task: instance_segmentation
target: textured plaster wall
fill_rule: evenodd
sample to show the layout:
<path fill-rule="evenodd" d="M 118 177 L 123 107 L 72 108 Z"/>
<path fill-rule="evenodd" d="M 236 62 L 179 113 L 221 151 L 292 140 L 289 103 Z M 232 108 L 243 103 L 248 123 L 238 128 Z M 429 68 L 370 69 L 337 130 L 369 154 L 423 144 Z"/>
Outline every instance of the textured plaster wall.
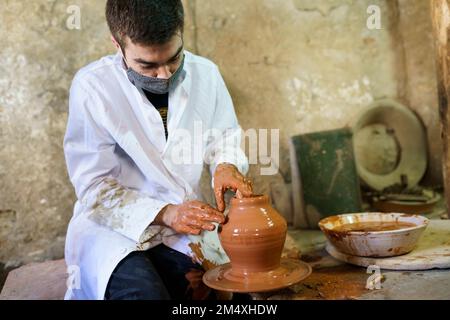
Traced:
<path fill-rule="evenodd" d="M 389 30 L 392 17 L 384 1 L 319 1 L 231 0 L 221 3 L 221 10 L 216 10 L 218 1 L 196 1 L 197 48 L 199 53 L 211 58 L 219 64 L 236 102 L 238 115 L 244 127 L 281 128 L 280 135 L 282 144 L 280 166 L 282 174 L 289 180 L 288 139 L 291 135 L 348 126 L 356 115 L 377 97 L 396 97 L 398 89 L 395 69 L 396 55 L 392 48 L 392 36 Z M 372 3 L 377 3 L 383 11 L 383 30 L 369 31 L 366 26 L 367 6 Z"/>
<path fill-rule="evenodd" d="M 270 192 L 269 184 L 275 184 L 281 199 L 288 203 L 286 182 L 290 181 L 288 139 L 291 135 L 346 126 L 375 99 L 386 97 L 398 98 L 412 106 L 427 124 L 433 168 L 426 177 L 432 183 L 440 181 L 440 149 L 433 58 L 427 1 L 416 0 L 251 0 L 185 0 L 187 14 L 186 41 L 188 49 L 213 60 L 219 65 L 233 97 L 241 124 L 245 128 L 281 128 L 280 175 L 261 177 L 257 166 L 252 166 L 250 173 L 259 192 Z M 0 263 L 9 267 L 32 261 L 62 257 L 65 231 L 72 212 L 74 194 L 66 173 L 62 144 L 66 124 L 68 90 L 73 75 L 79 68 L 100 57 L 114 52 L 104 18 L 104 0 L 38 0 L 22 1 L 0 0 L 0 60 Z M 378 4 L 382 13 L 382 30 L 368 30 L 366 26 L 368 4 Z M 69 30 L 66 26 L 69 5 L 78 5 L 81 10 L 81 30 Z"/>
<path fill-rule="evenodd" d="M 73 190 L 66 173 L 62 144 L 66 124 L 68 89 L 74 74 L 79 68 L 91 61 L 111 51 L 111 47 L 106 27 L 104 26 L 103 1 L 52 1 L 42 0 L 18 1 L 0 0 L 0 36 L 2 40 L 0 52 L 0 262 L 8 267 L 27 262 L 63 256 L 63 247 L 67 225 L 72 213 L 74 198 Z M 72 4 L 81 6 L 82 20 L 81 30 L 69 30 L 66 26 L 66 20 L 71 15 L 65 11 Z"/>
<path fill-rule="evenodd" d="M 399 22 L 398 26 L 400 31 L 402 50 L 403 50 L 405 71 L 404 90 L 402 96 L 406 105 L 410 106 L 419 116 L 426 127 L 429 147 L 429 169 L 423 182 L 432 185 L 442 184 L 442 149 L 438 107 L 435 55 L 432 30 L 432 22 L 430 16 L 430 1 L 421 1 L 399 0 L 398 4 Z"/>

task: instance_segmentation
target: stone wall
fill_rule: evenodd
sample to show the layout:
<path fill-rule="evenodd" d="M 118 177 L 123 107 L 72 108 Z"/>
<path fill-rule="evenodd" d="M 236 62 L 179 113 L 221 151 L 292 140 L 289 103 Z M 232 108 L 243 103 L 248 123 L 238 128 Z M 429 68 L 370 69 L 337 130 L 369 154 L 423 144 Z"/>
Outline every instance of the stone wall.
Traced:
<path fill-rule="evenodd" d="M 437 80 L 435 61 L 435 56 L 430 9 L 430 1 L 418 1 L 398 0 L 398 6 L 399 18 L 398 29 L 400 32 L 404 61 L 405 72 L 404 73 L 404 91 L 402 95 L 405 104 L 411 107 L 422 120 L 427 130 L 429 149 L 429 167 L 425 177 L 424 182 L 431 185 L 437 185 L 442 184 L 442 147 L 439 120 L 437 89 Z"/>
<path fill-rule="evenodd" d="M 3 44 L 0 49 L 0 171 L 0 261 L 8 267 L 31 261 L 62 257 L 66 228 L 72 213 L 74 198 L 73 189 L 67 176 L 62 145 L 66 125 L 68 104 L 68 89 L 75 72 L 84 65 L 112 51 L 112 47 L 104 20 L 103 1 L 86 1 L 62 0 L 54 1 L 40 0 L 24 1 L 2 0 L 0 7 L 0 32 Z M 69 30 L 65 22 L 70 16 L 66 9 L 71 5 L 79 5 L 81 9 L 81 30 Z"/>
<path fill-rule="evenodd" d="M 280 174 L 261 178 L 258 166 L 252 166 L 250 173 L 259 192 L 268 192 L 270 183 L 284 184 L 290 182 L 288 140 L 291 135 L 348 126 L 373 100 L 385 97 L 396 98 L 411 106 L 421 117 L 428 130 L 431 167 L 425 180 L 430 184 L 440 184 L 441 177 L 439 128 L 428 1 L 418 0 L 209 0 L 184 0 L 187 15 L 186 40 L 187 49 L 211 59 L 219 65 L 233 97 L 241 124 L 245 128 L 280 128 L 281 147 Z M 26 1 L 0 0 L 0 36 L 2 43 L 0 50 L 0 198 L 0 265 L 11 267 L 27 262 L 62 257 L 65 232 L 75 198 L 72 187 L 67 177 L 62 146 L 67 116 L 68 89 L 74 74 L 79 68 L 100 57 L 114 52 L 104 18 L 104 0 L 36 0 Z M 366 25 L 367 8 L 372 3 L 381 8 L 382 26 L 381 30 L 369 30 Z M 66 23 L 70 15 L 67 10 L 70 5 L 78 5 L 81 10 L 81 30 L 69 30 Z"/>

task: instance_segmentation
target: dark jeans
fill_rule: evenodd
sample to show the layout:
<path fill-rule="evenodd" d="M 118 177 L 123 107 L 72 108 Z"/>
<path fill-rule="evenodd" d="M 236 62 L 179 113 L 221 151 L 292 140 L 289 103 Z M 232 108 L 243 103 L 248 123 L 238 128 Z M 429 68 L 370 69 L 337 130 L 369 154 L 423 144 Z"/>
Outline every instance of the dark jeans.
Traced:
<path fill-rule="evenodd" d="M 181 299 L 190 299 L 189 282 L 186 278 L 186 274 L 193 269 L 203 270 L 201 266 L 193 262 L 191 258 L 162 244 L 146 251 L 139 251 L 133 252 L 123 259 L 118 265 L 111 276 L 105 294 L 105 299 L 110 300 L 158 300 Z"/>

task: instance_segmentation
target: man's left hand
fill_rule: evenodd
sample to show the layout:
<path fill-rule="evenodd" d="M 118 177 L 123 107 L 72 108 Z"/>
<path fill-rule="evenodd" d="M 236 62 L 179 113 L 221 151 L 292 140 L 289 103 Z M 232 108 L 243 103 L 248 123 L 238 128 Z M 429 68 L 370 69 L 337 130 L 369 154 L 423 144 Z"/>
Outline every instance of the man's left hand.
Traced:
<path fill-rule="evenodd" d="M 245 178 L 234 165 L 226 163 L 222 163 L 217 166 L 214 175 L 214 192 L 216 200 L 217 205 L 217 209 L 221 212 L 225 211 L 224 193 L 229 189 L 233 190 L 236 194 L 238 198 L 247 197 L 251 196 L 253 192 L 252 182 Z"/>

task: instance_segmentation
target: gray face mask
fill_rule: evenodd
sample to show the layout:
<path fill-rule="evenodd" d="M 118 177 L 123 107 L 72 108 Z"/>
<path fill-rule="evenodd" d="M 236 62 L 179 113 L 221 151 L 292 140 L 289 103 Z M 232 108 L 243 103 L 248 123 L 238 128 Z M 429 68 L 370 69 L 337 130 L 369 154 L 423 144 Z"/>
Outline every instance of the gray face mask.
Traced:
<path fill-rule="evenodd" d="M 172 76 L 168 79 L 164 79 L 152 77 L 145 76 L 137 72 L 131 68 L 127 66 L 127 75 L 130 82 L 137 87 L 155 94 L 163 94 L 168 93 L 170 88 L 175 84 L 181 74 L 183 70 L 184 64 L 184 53 L 182 59 L 180 66 Z"/>

